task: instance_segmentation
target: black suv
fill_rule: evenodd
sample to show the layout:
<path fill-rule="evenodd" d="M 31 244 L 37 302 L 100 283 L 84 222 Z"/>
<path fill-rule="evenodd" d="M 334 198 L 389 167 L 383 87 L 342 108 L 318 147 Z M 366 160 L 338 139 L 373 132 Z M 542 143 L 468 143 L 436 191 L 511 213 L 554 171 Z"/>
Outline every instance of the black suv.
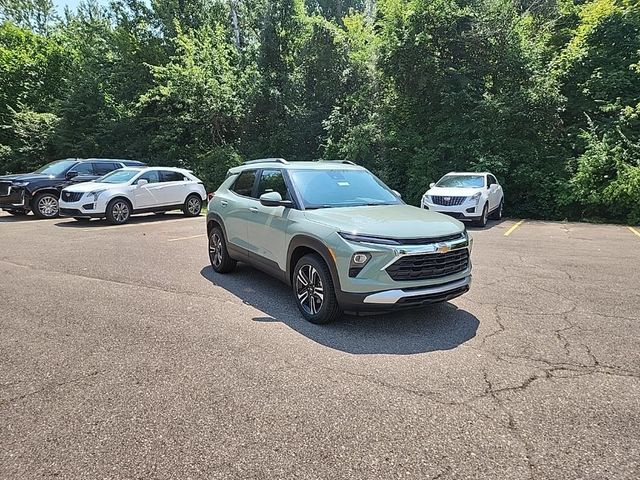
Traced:
<path fill-rule="evenodd" d="M 0 208 L 14 215 L 25 215 L 31 210 L 37 218 L 52 218 L 58 215 L 58 202 L 61 190 L 71 184 L 94 180 L 114 170 L 129 166 L 147 166 L 143 163 L 131 160 L 109 159 L 82 159 L 71 158 L 51 162 L 32 173 L 24 174 L 0 176 Z"/>

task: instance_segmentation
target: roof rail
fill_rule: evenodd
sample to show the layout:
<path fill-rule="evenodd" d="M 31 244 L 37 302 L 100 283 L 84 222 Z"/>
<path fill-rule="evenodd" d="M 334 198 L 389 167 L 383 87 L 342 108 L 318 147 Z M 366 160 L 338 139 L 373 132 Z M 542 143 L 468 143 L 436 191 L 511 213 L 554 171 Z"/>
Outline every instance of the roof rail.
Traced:
<path fill-rule="evenodd" d="M 320 159 L 321 162 L 329 162 L 346 164 L 353 165 L 357 165 L 353 162 L 348 160 L 340 159 Z"/>
<path fill-rule="evenodd" d="M 257 159 L 244 162 L 243 165 L 247 165 L 259 163 L 275 163 L 288 164 L 289 162 L 282 158 L 265 158 L 261 159 Z"/>

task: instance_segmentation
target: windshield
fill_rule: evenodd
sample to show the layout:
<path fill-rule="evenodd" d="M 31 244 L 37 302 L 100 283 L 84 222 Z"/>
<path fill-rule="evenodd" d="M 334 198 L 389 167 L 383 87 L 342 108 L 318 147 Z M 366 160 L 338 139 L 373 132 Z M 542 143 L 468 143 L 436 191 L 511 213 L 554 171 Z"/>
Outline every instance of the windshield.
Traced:
<path fill-rule="evenodd" d="M 70 168 L 78 162 L 75 160 L 60 160 L 49 163 L 35 171 L 34 173 L 42 174 L 52 176 L 58 176 L 66 172 Z"/>
<path fill-rule="evenodd" d="M 97 183 L 109 183 L 113 184 L 126 183 L 139 173 L 139 170 L 126 170 L 122 169 L 120 170 L 116 170 L 96 180 Z"/>
<path fill-rule="evenodd" d="M 394 193 L 368 171 L 362 170 L 308 170 L 290 170 L 290 176 L 306 209 L 319 208 L 356 206 L 371 205 L 388 205 L 401 203 Z"/>
<path fill-rule="evenodd" d="M 447 175 L 440 179 L 436 185 L 438 187 L 468 188 L 480 188 L 484 187 L 484 176 L 480 175 Z"/>

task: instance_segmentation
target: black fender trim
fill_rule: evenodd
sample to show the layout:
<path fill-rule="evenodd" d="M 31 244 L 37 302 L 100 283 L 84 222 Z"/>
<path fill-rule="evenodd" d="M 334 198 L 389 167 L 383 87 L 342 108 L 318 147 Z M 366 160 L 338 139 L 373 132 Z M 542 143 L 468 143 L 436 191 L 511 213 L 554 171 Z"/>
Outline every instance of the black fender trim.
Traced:
<path fill-rule="evenodd" d="M 342 293 L 340 281 L 336 265 L 333 256 L 326 245 L 318 239 L 304 235 L 297 235 L 292 238 L 287 251 L 287 262 L 286 279 L 288 284 L 291 284 L 291 278 L 295 265 L 292 264 L 292 260 L 293 252 L 299 247 L 306 247 L 318 252 L 328 266 L 333 280 L 335 291 L 339 301 Z"/>
<path fill-rule="evenodd" d="M 237 246 L 229 242 L 227 234 L 225 225 L 220 215 L 214 212 L 209 211 L 207 214 L 206 220 L 207 236 L 209 238 L 212 228 L 212 224 L 215 222 L 221 227 L 229 254 L 234 260 L 248 262 L 248 252 L 240 247 Z"/>

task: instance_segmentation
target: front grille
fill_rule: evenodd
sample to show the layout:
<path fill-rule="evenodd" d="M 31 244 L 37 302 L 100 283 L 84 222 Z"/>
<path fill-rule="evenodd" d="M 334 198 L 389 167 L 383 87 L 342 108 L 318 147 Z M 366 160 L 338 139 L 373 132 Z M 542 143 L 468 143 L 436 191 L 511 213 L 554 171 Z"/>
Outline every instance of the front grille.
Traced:
<path fill-rule="evenodd" d="M 458 206 L 463 204 L 466 198 L 465 196 L 432 196 L 432 203 L 443 206 Z"/>
<path fill-rule="evenodd" d="M 445 253 L 440 253 L 417 255 L 403 256 L 385 270 L 394 281 L 407 281 L 433 279 L 443 277 L 465 271 L 469 265 L 469 253 L 467 248 L 464 248 Z"/>
<path fill-rule="evenodd" d="M 83 192 L 74 192 L 64 191 L 63 189 L 62 195 L 62 199 L 67 202 L 76 202 L 80 200 L 82 198 Z"/>
<path fill-rule="evenodd" d="M 8 196 L 11 184 L 11 182 L 0 182 L 0 196 Z"/>

